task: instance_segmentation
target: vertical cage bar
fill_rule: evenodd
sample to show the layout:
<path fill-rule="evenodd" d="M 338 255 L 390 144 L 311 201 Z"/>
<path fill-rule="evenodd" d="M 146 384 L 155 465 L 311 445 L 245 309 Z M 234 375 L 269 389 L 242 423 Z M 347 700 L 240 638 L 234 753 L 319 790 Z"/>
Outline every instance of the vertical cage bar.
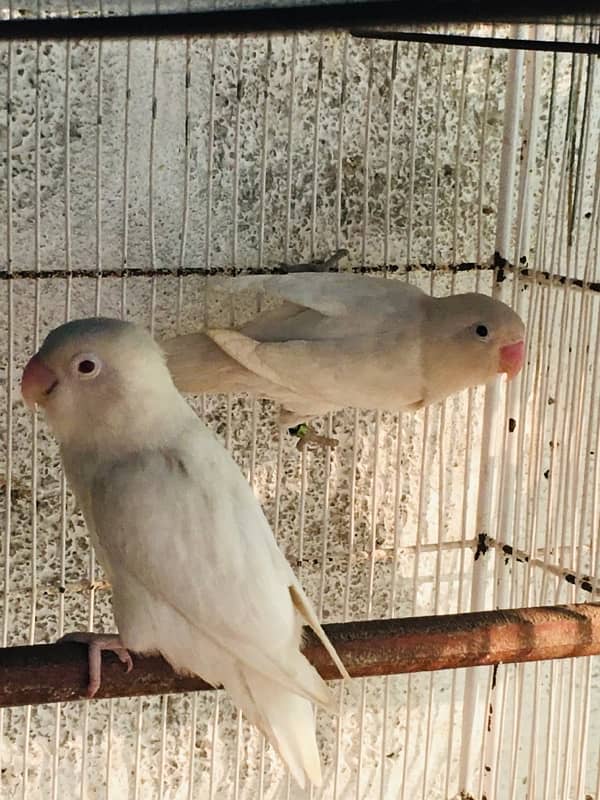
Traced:
<path fill-rule="evenodd" d="M 523 72 L 523 52 L 514 50 L 510 54 L 508 60 L 504 122 L 504 132 L 501 158 L 496 241 L 496 253 L 505 254 L 509 252 L 513 212 L 514 182 L 515 177 L 514 170 L 518 146 L 518 127 L 520 116 L 520 90 Z M 498 471 L 500 458 L 497 449 L 497 432 L 500 420 L 501 391 L 499 381 L 486 387 L 484 410 L 476 531 L 487 532 L 492 528 L 494 485 Z M 466 790 L 473 779 L 475 759 L 474 726 L 479 703 L 479 676 L 475 670 L 467 670 L 463 703 L 462 734 L 459 782 L 460 788 Z M 473 565 L 473 580 L 471 596 L 471 611 L 485 608 L 485 587 L 487 579 L 487 560 L 480 559 Z M 498 293 L 497 283 L 494 294 Z"/>

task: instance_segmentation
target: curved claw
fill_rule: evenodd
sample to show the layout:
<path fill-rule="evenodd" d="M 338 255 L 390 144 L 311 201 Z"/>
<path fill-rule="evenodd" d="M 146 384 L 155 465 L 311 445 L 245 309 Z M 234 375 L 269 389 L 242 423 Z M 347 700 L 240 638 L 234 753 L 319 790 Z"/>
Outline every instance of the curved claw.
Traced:
<path fill-rule="evenodd" d="M 114 650 L 120 661 L 126 665 L 126 673 L 129 673 L 133 668 L 133 661 L 130 654 L 128 650 L 125 649 L 121 650 Z"/>
<path fill-rule="evenodd" d="M 88 632 L 74 632 L 66 634 L 57 641 L 60 642 L 76 642 L 88 645 L 89 680 L 86 695 L 89 699 L 93 698 L 101 685 L 101 655 L 103 650 L 113 651 L 121 662 L 125 664 L 127 674 L 133 669 L 133 661 L 129 652 L 123 645 L 118 634 L 100 634 Z"/>

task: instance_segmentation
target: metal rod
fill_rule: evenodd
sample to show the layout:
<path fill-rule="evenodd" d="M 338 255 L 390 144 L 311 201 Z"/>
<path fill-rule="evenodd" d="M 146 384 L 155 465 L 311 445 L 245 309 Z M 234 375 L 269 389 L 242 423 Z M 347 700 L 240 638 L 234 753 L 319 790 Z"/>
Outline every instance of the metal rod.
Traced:
<path fill-rule="evenodd" d="M 502 49 L 514 49 L 530 51 L 577 53 L 583 53 L 600 55 L 600 42 L 589 41 L 585 42 L 541 40 L 486 36 L 403 31 L 362 29 L 350 30 L 351 35 L 356 38 L 373 39 L 388 41 L 416 42 L 436 45 L 434 44 Z"/>
<path fill-rule="evenodd" d="M 204 36 L 223 34 L 280 32 L 300 30 L 350 29 L 375 26 L 427 22 L 519 21 L 556 21 L 557 16 L 572 19 L 575 15 L 598 14 L 597 0 L 530 0 L 525 12 L 521 0 L 507 0 L 501 5 L 491 0 L 482 0 L 478 3 L 457 1 L 450 4 L 444 0 L 425 0 L 401 3 L 396 0 L 355 0 L 351 2 L 308 3 L 296 5 L 291 3 L 266 7 L 247 7 L 180 13 L 11 19 L 0 22 L 0 40 L 111 38 L 169 37 L 189 35 Z"/>
<path fill-rule="evenodd" d="M 504 464 L 504 451 L 501 445 L 503 413 L 503 396 L 499 380 L 486 385 L 483 413 L 478 490 L 475 523 L 477 533 L 494 531 L 504 498 L 501 481 Z M 508 253 L 513 221 L 515 167 L 521 106 L 520 89 L 523 72 L 524 55 L 522 51 L 510 51 L 505 76 L 506 87 L 504 101 L 503 134 L 500 160 L 495 251 L 503 258 Z M 482 702 L 483 678 L 487 677 L 489 687 L 490 675 L 482 676 L 480 671 L 469 670 L 466 674 L 462 708 L 461 749 L 459 764 L 459 784 L 462 790 L 470 790 L 477 771 L 476 765 L 484 751 L 486 731 L 482 741 L 478 728 L 478 715 L 489 702 Z M 471 610 L 476 611 L 484 608 L 489 601 L 486 596 L 490 581 L 489 565 L 484 560 L 476 561 L 473 567 L 471 590 Z M 500 298 L 500 284 L 497 279 L 492 288 L 492 297 Z M 522 26 L 514 26 L 511 32 L 517 38 L 524 32 Z M 472 791 L 476 795 L 484 792 Z"/>
<path fill-rule="evenodd" d="M 479 264 L 474 262 L 429 264 L 429 263 L 399 265 L 394 264 L 352 267 L 351 272 L 358 274 L 379 274 L 394 273 L 403 274 L 422 271 L 459 273 L 474 271 L 481 272 L 498 270 L 497 280 L 501 282 L 505 277 L 506 273 L 515 275 L 519 280 L 548 285 L 564 286 L 596 293 L 600 293 L 600 281 L 587 281 L 552 272 L 518 267 L 497 256 L 492 264 Z M 303 263 L 301 271 L 292 266 L 283 264 L 270 267 L 252 268 L 219 268 L 187 267 L 171 268 L 161 267 L 150 270 L 139 268 L 127 268 L 103 269 L 101 274 L 103 278 L 152 277 L 187 277 L 200 276 L 207 277 L 226 274 L 229 276 L 263 274 L 286 274 L 299 271 L 308 272 L 319 271 L 338 272 L 340 268 L 334 263 L 323 265 L 319 261 L 314 265 Z M 0 281 L 40 280 L 65 279 L 98 279 L 99 272 L 94 268 L 86 268 L 69 270 L 4 270 L 0 269 Z"/>
<path fill-rule="evenodd" d="M 334 624 L 323 626 L 352 677 L 377 676 L 497 664 L 565 658 L 600 654 L 600 604 L 577 604 L 561 606 L 528 608 Z M 0 707 L 79 700 L 84 697 L 88 678 L 87 647 L 74 643 L 0 648 Z M 102 683 L 96 698 L 150 695 L 213 689 L 200 678 L 176 675 L 161 656 L 134 656 L 134 668 L 129 674 L 115 655 L 106 652 L 103 657 Z M 312 634 L 307 632 L 304 653 L 326 680 L 339 678 L 335 667 L 324 649 Z"/>

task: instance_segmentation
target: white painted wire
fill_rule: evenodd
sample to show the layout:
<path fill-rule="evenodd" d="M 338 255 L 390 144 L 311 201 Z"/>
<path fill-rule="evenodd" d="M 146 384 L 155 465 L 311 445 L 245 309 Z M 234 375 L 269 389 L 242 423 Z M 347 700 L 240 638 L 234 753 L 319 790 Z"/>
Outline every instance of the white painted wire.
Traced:
<path fill-rule="evenodd" d="M 102 204 L 103 200 L 102 185 L 103 152 L 102 147 L 102 122 L 103 100 L 102 82 L 103 72 L 103 43 L 99 41 L 96 47 L 96 79 L 95 132 L 95 260 L 96 278 L 94 282 L 95 289 L 94 314 L 98 316 L 101 312 L 103 284 L 102 276 L 103 254 Z M 85 703 L 82 711 L 81 730 L 81 745 L 82 749 L 79 792 L 81 800 L 85 800 L 88 792 L 89 769 L 89 747 L 90 705 Z M 96 565 L 95 553 L 90 543 L 89 549 L 88 570 L 90 586 L 87 630 L 92 631 L 96 628 L 95 614 L 96 610 L 95 597 Z M 102 0 L 99 0 L 99 14 L 103 13 Z M 111 743 L 107 743 L 110 752 Z"/>
<path fill-rule="evenodd" d="M 192 125 L 191 98 L 193 87 L 192 54 L 192 40 L 189 36 L 185 38 L 185 91 L 183 173 L 183 199 L 180 248 L 179 253 L 179 266 L 182 270 L 186 264 L 190 211 L 190 181 Z M 198 693 L 193 693 L 190 698 L 189 742 L 187 760 L 187 779 L 188 785 L 187 800 L 193 800 L 195 795 L 196 749 L 198 718 Z M 159 778 L 159 796 L 161 800 L 170 789 L 165 776 L 166 753 L 168 729 L 168 696 L 164 696 L 162 700 L 160 769 Z M 183 279 L 180 275 L 178 282 L 177 292 L 176 331 L 181 333 L 181 324 L 184 300 L 184 288 Z"/>
<path fill-rule="evenodd" d="M 529 175 L 529 165 L 535 144 L 535 128 L 536 112 L 531 102 L 537 102 L 536 85 L 535 59 L 527 58 L 527 76 L 524 117 L 530 128 L 524 132 L 524 148 L 526 167 L 521 170 L 519 189 L 519 207 L 517 211 L 517 219 L 520 226 L 520 232 L 517 237 L 517 258 L 528 251 L 523 239 L 528 235 L 528 220 L 524 205 L 528 199 L 527 179 Z M 497 741 L 488 740 L 488 752 L 498 755 L 498 741 L 504 737 L 503 731 L 506 694 L 506 676 L 502 673 L 502 704 L 494 709 L 497 724 L 491 729 Z M 500 513 L 502 520 L 500 530 L 505 530 L 512 516 L 511 505 L 514 509 L 514 520 L 518 519 L 518 507 L 510 502 L 513 495 L 511 491 L 506 492 L 506 486 L 501 493 Z M 518 421 L 518 450 L 522 451 L 523 443 L 522 437 L 523 419 L 515 402 L 517 396 L 513 389 L 509 394 L 509 408 L 508 415 Z M 509 475 L 513 475 L 516 468 L 517 474 L 514 480 L 517 486 L 522 482 L 522 460 L 515 464 L 514 453 L 510 458 Z M 505 586 L 505 573 L 501 570 L 500 561 L 496 559 L 496 590 Z M 514 692 L 523 690 L 523 670 L 513 671 L 517 678 Z M 496 781 L 496 791 L 498 791 L 497 781 L 499 776 L 496 760 L 493 759 L 494 768 L 492 774 L 486 777 Z M 513 736 L 519 739 L 518 729 L 521 724 L 521 714 L 514 719 Z M 515 444 L 514 436 L 507 440 L 507 434 L 505 430 L 505 448 Z M 512 767 L 513 785 L 517 775 L 517 765 L 515 760 Z M 534 769 L 534 749 L 530 747 L 530 763 Z M 534 700 L 533 717 L 535 718 L 538 706 Z M 513 579 L 511 583 L 511 591 L 514 598 L 515 583 Z M 501 605 L 510 604 L 503 595 Z M 506 474 L 507 462 L 505 458 L 505 470 L 502 475 L 502 481 Z M 514 531 L 519 529 L 518 524 L 510 526 Z M 533 785 L 535 773 L 529 774 Z"/>
<path fill-rule="evenodd" d="M 206 206 L 204 264 L 205 270 L 210 267 L 212 256 L 211 244 L 212 238 L 213 181 L 214 156 L 215 114 L 215 86 L 217 62 L 217 41 L 214 37 L 211 41 L 210 58 L 210 83 L 207 135 L 207 173 Z"/>
<path fill-rule="evenodd" d="M 161 715 L 160 713 L 160 744 L 158 774 L 158 796 L 162 799 L 164 795 L 166 756 L 167 723 L 168 713 L 168 705 L 169 697 L 165 695 L 160 698 Z M 188 765 L 190 770 L 193 770 L 194 754 L 193 746 L 188 757 Z"/>
<path fill-rule="evenodd" d="M 210 51 L 209 74 L 210 87 L 208 101 L 207 151 L 206 192 L 205 244 L 203 258 L 204 266 L 207 270 L 211 264 L 212 254 L 213 206 L 213 177 L 214 161 L 216 73 L 218 60 L 218 48 L 216 39 L 212 37 Z M 215 692 L 212 718 L 211 722 L 208 796 L 209 800 L 213 800 L 218 787 L 215 779 L 217 759 L 221 693 Z M 208 283 L 205 278 L 204 285 L 203 325 L 208 325 L 208 307 L 207 303 L 208 289 Z M 206 401 L 203 395 L 201 401 L 201 416 L 206 416 Z"/>
<path fill-rule="evenodd" d="M 463 488 L 460 519 L 463 538 L 459 561 L 459 574 L 457 604 L 457 612 L 463 611 L 466 606 L 465 590 L 468 586 L 465 571 L 465 562 L 468 555 L 466 538 L 469 503 L 468 499 L 469 495 L 470 478 L 472 471 L 472 441 L 473 426 L 468 423 L 466 435 L 463 477 Z M 482 213 L 484 195 L 485 175 L 487 161 L 484 157 L 488 119 L 490 82 L 494 52 L 490 51 L 486 62 L 485 83 L 479 155 L 478 205 L 479 209 L 477 229 L 476 262 L 481 262 L 483 252 Z M 450 698 L 450 714 L 447 750 L 447 768 L 445 786 L 445 795 L 450 796 L 451 769 L 455 740 L 455 719 L 458 715 L 457 702 L 457 672 L 453 671 Z M 454 198 L 454 227 L 452 261 L 456 264 L 458 255 L 457 235 L 458 229 L 458 201 L 459 197 L 457 180 Z M 464 112 L 466 73 L 469 51 L 465 47 L 463 67 L 463 82 L 460 105 L 461 120 Z M 467 405 L 466 416 L 467 420 L 473 419 L 473 392 L 470 388 L 467 397 Z M 460 161 L 460 125 L 457 135 L 456 154 L 457 168 Z M 477 272 L 475 289 L 479 291 L 480 277 Z M 455 789 L 461 789 L 458 784 Z"/>
<path fill-rule="evenodd" d="M 315 94 L 314 127 L 312 150 L 312 159 L 313 173 L 311 197 L 310 259 L 315 259 L 318 255 L 316 251 L 317 230 L 318 200 L 319 147 L 320 129 L 320 115 L 322 99 L 323 83 L 324 55 L 324 35 L 320 33 L 318 37 L 317 64 L 317 70 Z"/>
<path fill-rule="evenodd" d="M 335 209 L 336 233 L 335 245 L 337 250 L 342 247 L 342 197 L 343 175 L 344 144 L 346 101 L 348 89 L 348 63 L 350 40 L 350 35 L 343 35 L 343 50 L 340 83 L 340 106 L 338 122 L 336 174 Z"/>
<path fill-rule="evenodd" d="M 130 119 L 132 84 L 131 76 L 132 70 L 132 44 L 129 38 L 126 43 L 125 50 L 124 101 L 122 171 L 122 197 L 121 214 L 122 218 L 121 239 L 121 264 L 124 270 L 128 267 L 129 251 L 129 191 Z M 119 789 L 113 778 L 113 733 L 115 725 L 116 701 L 112 699 L 108 700 L 107 718 L 107 745 L 105 771 L 106 793 L 107 800 L 113 796 L 113 787 L 118 793 Z M 128 318 L 128 280 L 125 273 L 120 282 L 120 315 L 123 320 Z M 131 11 L 131 0 L 129 0 L 129 11 Z"/>
<path fill-rule="evenodd" d="M 529 182 L 530 170 L 536 137 L 536 130 L 539 75 L 536 54 L 532 56 L 528 53 L 523 64 L 525 87 L 522 113 L 523 117 L 520 163 L 524 166 L 519 170 L 518 193 L 515 212 L 516 228 L 516 260 L 526 253 L 529 230 L 528 200 L 530 191 Z M 524 421 L 521 411 L 520 396 L 513 385 L 507 389 L 507 416 L 517 421 L 517 436 L 508 433 L 504 425 L 502 452 L 502 464 L 499 479 L 498 508 L 499 530 L 519 530 L 518 519 L 518 505 L 521 495 L 512 488 L 522 484 L 522 473 L 523 459 L 517 456 L 523 452 Z M 482 748 L 482 759 L 479 770 L 481 793 L 489 793 L 496 777 L 494 754 L 498 752 L 500 739 L 499 728 L 504 725 L 504 705 L 500 708 L 495 704 L 494 712 L 484 729 L 487 733 L 487 748 Z M 498 572 L 502 563 L 495 558 L 494 607 L 511 606 L 511 601 L 507 599 L 506 585 L 508 576 L 506 571 Z M 515 718 L 514 738 L 518 740 L 522 717 L 519 713 Z M 502 674 L 502 698 L 506 699 L 506 676 Z M 517 761 L 513 760 L 513 791 L 517 775 Z M 490 677 L 488 681 L 489 704 L 492 704 L 492 685 Z M 517 678 L 522 677 L 522 671 L 516 671 Z M 517 684 L 523 690 L 523 683 L 517 680 Z M 511 580 L 511 590 L 516 585 Z M 517 308 L 514 296 L 513 305 Z M 493 767 L 487 770 L 491 762 Z"/>
<path fill-rule="evenodd" d="M 507 73 L 507 90 L 505 104 L 503 145 L 500 169 L 496 241 L 496 253 L 509 253 L 510 231 L 512 212 L 514 171 L 519 115 L 519 89 L 521 81 L 523 54 L 519 51 L 511 51 Z M 497 443 L 495 436 L 499 422 L 501 394 L 499 385 L 497 381 L 486 387 L 484 411 L 476 529 L 480 531 L 490 530 L 493 516 L 493 492 L 496 475 Z M 476 754 L 473 736 L 479 701 L 480 684 L 478 672 L 471 669 L 466 672 L 462 722 L 462 737 L 459 780 L 461 788 L 466 788 L 473 779 Z M 479 610 L 485 606 L 485 586 L 488 574 L 487 563 L 481 559 L 474 564 L 471 600 L 471 610 Z"/>
<path fill-rule="evenodd" d="M 244 37 L 240 37 L 237 42 L 236 55 L 236 96 L 234 126 L 233 163 L 232 212 L 231 245 L 232 264 L 235 268 L 238 263 L 239 233 L 239 197 L 241 115 L 245 84 L 243 72 L 244 47 L 245 43 Z M 241 710 L 238 710 L 235 749 L 233 796 L 234 800 L 239 800 L 240 794 L 240 773 L 242 768 L 243 730 L 243 718 Z M 227 401 L 226 448 L 232 450 L 233 421 L 232 395 L 227 395 Z M 233 328 L 236 324 L 233 299 L 231 303 L 230 324 Z"/>
<path fill-rule="evenodd" d="M 155 271 L 157 266 L 156 243 L 155 189 L 155 178 L 156 166 L 155 161 L 158 106 L 159 101 L 157 87 L 160 49 L 159 44 L 159 38 L 154 38 L 153 45 L 152 88 L 152 104 L 151 111 L 149 157 L 148 180 L 148 204 L 150 268 L 152 272 L 151 285 L 150 333 L 154 334 L 154 316 L 156 300 L 157 282 Z M 158 0 L 156 5 L 158 13 Z"/>
<path fill-rule="evenodd" d="M 184 168 L 183 173 L 184 177 L 183 188 L 183 204 L 181 228 L 181 237 L 179 257 L 179 266 L 182 270 L 186 264 L 186 255 L 188 240 L 189 210 L 190 202 L 190 163 L 192 126 L 191 111 L 192 77 L 192 44 L 189 35 L 185 40 L 185 106 L 184 117 L 185 135 L 183 155 Z M 183 284 L 180 280 L 180 289 Z"/>
<path fill-rule="evenodd" d="M 65 163 L 64 172 L 65 265 L 65 269 L 69 274 L 72 270 L 71 255 L 71 202 L 70 137 L 71 109 L 70 86 L 72 45 L 69 40 L 65 46 L 64 122 L 65 137 L 64 150 Z M 60 484 L 60 537 L 59 550 L 60 554 L 59 581 L 60 587 L 64 587 L 66 582 L 66 545 L 68 521 L 67 486 L 64 473 L 61 469 Z M 62 704 L 58 703 L 55 709 L 54 750 L 52 767 L 51 792 L 52 800 L 58 800 L 60 780 L 60 744 L 62 725 Z M 58 606 L 58 625 L 57 636 L 62 636 L 64 632 L 65 616 L 65 597 L 63 591 L 59 591 Z M 70 274 L 66 282 L 64 319 L 69 321 L 71 314 L 72 288 L 72 279 Z"/>
<path fill-rule="evenodd" d="M 383 262 L 385 267 L 389 264 L 390 254 L 391 222 L 391 194 L 392 172 L 393 137 L 395 125 L 396 99 L 396 81 L 399 44 L 395 42 L 390 51 L 389 84 L 389 94 L 387 124 L 386 162 L 385 179 L 384 233 L 383 242 Z"/>
<path fill-rule="evenodd" d="M 444 449 L 443 434 L 446 417 L 446 404 L 444 403 L 437 418 L 436 433 L 436 444 L 439 461 L 438 466 L 438 503 L 437 526 L 438 545 L 435 554 L 433 608 L 428 609 L 434 613 L 439 613 L 441 576 L 443 521 L 445 500 L 444 493 Z M 446 59 L 445 50 L 440 52 L 439 71 L 437 80 L 438 86 L 436 100 L 432 189 L 431 216 L 431 263 L 437 263 L 437 226 L 438 200 L 438 181 L 440 154 L 440 128 L 442 108 L 442 91 L 444 86 Z M 431 672 L 427 677 L 428 689 L 427 716 L 424 747 L 422 751 L 423 765 L 423 777 L 421 791 L 422 800 L 427 800 L 430 784 L 430 759 L 432 746 L 434 702 L 434 692 L 437 676 Z M 465 86 L 463 69 L 461 89 L 460 114 L 458 128 L 458 136 L 460 137 Z M 458 193 L 459 171 L 457 169 L 455 198 Z M 432 273 L 431 290 L 434 294 L 434 282 Z M 417 529 L 417 542 L 421 540 L 420 531 Z"/>
<path fill-rule="evenodd" d="M 465 589 L 467 589 L 466 560 L 469 556 L 466 539 L 468 527 L 469 504 L 469 494 L 473 471 L 473 426 L 470 421 L 473 419 L 474 390 L 469 388 L 467 395 L 466 418 L 469 422 L 467 426 L 463 478 L 463 490 L 461 500 L 461 515 L 462 545 L 459 558 L 459 576 L 456 611 L 461 612 L 466 606 Z M 483 246 L 482 223 L 486 160 L 484 156 L 488 120 L 489 92 L 493 53 L 491 52 L 486 62 L 485 82 L 479 155 L 478 205 L 477 236 L 476 245 L 478 262 L 482 259 Z M 456 144 L 456 156 L 455 171 L 456 177 L 454 197 L 454 218 L 452 252 L 452 260 L 455 264 L 458 259 L 459 197 L 459 169 L 462 162 L 461 154 L 462 132 L 466 110 L 467 80 L 470 52 L 466 47 L 463 56 L 462 78 Z M 458 675 L 455 670 L 452 675 L 449 725 L 448 734 L 445 793 L 449 795 L 452 772 L 452 757 L 455 741 L 455 720 L 459 714 L 456 707 L 458 687 L 457 683 Z M 475 280 L 475 291 L 480 290 L 480 276 L 477 272 Z M 460 785 L 456 785 L 456 790 L 461 789 Z M 444 547 L 448 550 L 448 542 Z"/>
<path fill-rule="evenodd" d="M 585 706 L 583 710 L 578 740 L 581 744 L 576 772 L 577 776 L 576 796 L 581 796 L 584 792 L 584 785 L 589 732 L 592 679 L 592 659 L 586 659 L 586 669 Z M 598 397 L 600 376 L 599 359 L 595 358 L 593 367 L 592 388 L 590 392 L 590 407 L 587 412 L 589 416 L 588 440 L 585 448 L 587 461 L 590 455 L 599 453 L 600 435 L 600 412 L 594 398 Z M 598 247 L 600 212 L 600 148 L 596 143 L 597 149 L 596 158 L 595 185 L 592 218 L 594 224 L 589 237 L 585 264 L 592 268 L 594 254 L 598 257 L 599 251 Z M 586 470 L 582 490 L 583 497 L 591 496 L 590 520 L 592 520 L 591 531 L 598 530 L 600 519 L 598 512 L 598 498 L 600 494 L 600 480 L 599 459 L 596 458 L 593 471 L 593 481 L 588 481 L 589 470 Z M 590 559 L 590 565 L 598 569 L 598 558 L 594 559 L 594 548 L 596 544 L 596 537 L 592 536 Z M 595 60 L 590 62 L 590 83 L 594 82 Z M 596 308 L 596 353 L 598 348 L 598 314 Z M 594 228 L 596 232 L 596 240 L 594 249 Z M 600 763 L 600 759 L 596 758 L 596 763 Z M 594 439 L 594 429 L 597 433 Z M 582 215 L 580 210 L 580 220 Z"/>
<path fill-rule="evenodd" d="M 290 67 L 289 88 L 288 92 L 289 104 L 288 120 L 287 143 L 286 188 L 286 210 L 283 254 L 284 262 L 287 263 L 290 257 L 290 242 L 292 211 L 292 190 L 294 145 L 295 139 L 294 114 L 296 94 L 296 78 L 298 43 L 298 34 L 293 34 Z"/>
<path fill-rule="evenodd" d="M 558 675 L 558 680 L 553 680 L 551 688 L 551 702 L 557 702 L 556 715 L 556 757 L 549 786 L 555 787 L 562 783 L 562 792 L 568 780 L 567 760 L 569 739 L 565 735 L 565 729 L 571 727 L 572 722 L 571 707 L 574 676 L 572 663 L 566 662 L 552 668 L 553 675 Z M 552 421 L 552 458 L 550 464 L 551 482 L 554 498 L 552 506 L 552 544 L 559 544 L 567 525 L 568 504 L 560 481 L 566 478 L 567 460 L 564 456 L 564 446 L 567 434 L 567 415 L 555 416 Z M 571 57 L 571 74 L 569 103 L 565 138 L 561 147 L 562 153 L 559 189 L 553 240 L 557 249 L 551 254 L 551 262 L 557 266 L 557 256 L 564 251 L 564 243 L 566 239 L 564 219 L 558 210 L 563 208 L 569 191 L 569 146 L 574 124 L 574 106 L 576 94 L 577 61 Z M 555 388 L 557 400 L 566 402 L 573 361 L 567 344 L 571 339 L 573 315 L 566 313 L 571 300 L 562 290 L 555 294 L 554 318 L 558 317 L 558 301 L 563 300 L 560 315 L 560 328 L 564 333 L 560 340 L 558 358 L 560 363 L 566 365 L 566 371 L 561 374 L 559 383 Z M 554 597 L 556 603 L 564 593 L 563 587 L 555 584 Z M 571 274 L 571 260 L 567 254 L 567 275 Z M 554 475 L 560 475 L 558 485 L 554 481 Z M 563 446 L 562 451 L 556 446 L 559 440 Z M 564 556 L 564 549 L 561 549 L 561 566 Z M 564 763 L 565 769 L 560 768 Z"/>
<path fill-rule="evenodd" d="M 342 238 L 342 167 L 344 155 L 344 147 L 346 90 L 348 78 L 348 62 L 350 43 L 350 38 L 347 33 L 343 38 L 343 49 L 340 82 L 339 109 L 337 123 L 336 184 L 335 193 L 335 220 L 336 228 L 335 235 L 336 249 L 340 249 Z M 357 427 L 358 415 L 355 411 L 353 419 L 352 461 L 350 471 L 348 535 L 347 544 L 348 559 L 344 584 L 343 607 L 342 617 L 345 621 L 350 619 L 350 601 L 355 529 L 354 504 L 358 440 Z M 332 792 L 334 800 L 341 798 L 343 790 L 342 778 L 343 754 L 343 747 L 345 694 L 341 687 L 338 693 L 338 714 L 336 722 L 336 733 L 334 755 L 334 770 Z"/>
<path fill-rule="evenodd" d="M 584 436 L 594 417 L 594 410 L 597 405 L 592 398 L 597 396 L 598 358 L 594 359 L 589 405 L 585 407 L 585 380 L 583 376 L 588 373 L 585 341 L 594 340 L 593 331 L 597 332 L 594 351 L 598 348 L 598 318 L 593 326 L 591 310 L 591 299 L 586 292 L 581 298 L 581 318 L 576 350 L 576 373 L 581 376 L 578 385 L 578 402 L 570 407 L 576 408 L 576 445 L 578 473 L 583 476 L 583 488 L 577 501 L 577 482 L 573 481 L 573 497 L 575 506 L 571 524 L 574 534 L 579 530 L 578 542 L 573 544 L 577 548 L 576 571 L 583 571 L 583 557 L 585 546 L 585 521 L 583 508 L 587 494 L 587 479 L 590 467 L 590 440 Z M 579 727 L 573 719 L 576 734 L 570 737 L 570 757 L 567 763 L 574 773 L 573 779 L 565 782 L 569 792 L 572 782 L 576 781 L 575 797 L 583 795 L 585 767 L 588 743 L 588 722 L 590 713 L 591 659 L 587 658 L 573 663 L 573 678 L 570 689 L 573 716 L 578 713 L 580 717 Z M 578 151 L 578 166 L 576 188 L 582 186 L 581 173 L 588 163 L 590 149 L 597 140 L 597 133 L 589 119 L 589 100 L 593 87 L 595 59 L 582 59 L 586 68 L 583 114 Z M 583 216 L 583 196 L 580 190 L 577 208 L 577 222 L 574 229 L 575 247 L 575 260 L 578 264 L 579 244 L 584 238 L 581 228 Z M 589 275 L 590 262 L 585 267 L 584 278 Z M 576 691 L 580 696 L 576 707 Z M 581 591 L 575 598 L 581 600 Z M 575 688 L 578 676 L 579 689 Z"/>
<path fill-rule="evenodd" d="M 388 130 L 386 149 L 385 190 L 383 250 L 383 259 L 385 268 L 389 264 L 391 224 L 391 192 L 392 170 L 392 153 L 396 100 L 396 89 L 395 80 L 397 71 L 398 45 L 396 41 L 389 50 L 389 95 L 387 121 Z M 393 559 L 391 577 L 390 598 L 388 608 L 388 615 L 393 618 L 395 609 L 396 593 L 396 581 L 398 550 L 399 530 L 398 508 L 400 499 L 401 433 L 401 417 L 399 413 L 396 431 L 397 446 L 396 455 L 396 477 L 394 489 L 394 504 L 396 511 L 394 521 L 394 535 L 392 553 Z M 380 772 L 379 795 L 383 800 L 386 788 L 386 763 L 388 724 L 390 713 L 390 679 L 387 675 L 384 680 L 380 760 L 381 764 Z"/>
<path fill-rule="evenodd" d="M 408 197 L 406 247 L 406 263 L 411 265 L 413 259 L 412 244 L 412 236 L 414 209 L 414 199 L 416 159 L 416 146 L 418 134 L 418 116 L 417 112 L 419 100 L 420 76 L 420 66 L 422 58 L 423 46 L 418 43 L 416 56 L 411 125 L 412 125 L 409 158 L 409 165 L 410 171 Z"/>
<path fill-rule="evenodd" d="M 37 605 L 38 537 L 38 483 L 39 479 L 38 460 L 38 414 L 34 413 L 32 425 L 31 474 L 31 593 L 28 641 L 31 645 L 35 640 L 35 629 Z M 40 240 L 41 236 L 40 205 L 40 185 L 41 181 L 40 160 L 40 143 L 41 125 L 40 121 L 41 43 L 36 41 L 35 52 L 36 76 L 35 81 L 34 125 L 35 147 L 34 184 L 34 270 L 40 272 Z M 26 706 L 23 736 L 23 765 L 22 798 L 27 800 L 29 784 L 29 755 L 30 751 L 32 707 Z M 38 349 L 40 337 L 40 314 L 41 288 L 36 283 L 34 301 L 33 336 L 34 350 Z M 41 6 L 38 1 L 38 15 L 41 11 Z"/>
<path fill-rule="evenodd" d="M 9 631 L 11 588 L 12 500 L 13 478 L 12 470 L 14 446 L 13 427 L 13 407 L 14 329 L 14 298 L 12 281 L 8 279 L 6 288 L 7 348 L 6 377 L 6 434 L 4 479 L 5 483 L 5 498 L 3 544 L 4 551 L 3 580 L 4 587 L 1 642 L 3 648 L 9 644 Z M 12 273 L 13 265 L 13 220 L 12 149 L 13 133 L 12 116 L 13 44 L 10 40 L 6 46 L 6 148 L 6 266 L 8 273 Z M 3 757 L 7 746 L 6 713 L 5 709 L 0 709 L 0 757 Z M 4 791 L 5 779 L 3 769 L 0 773 L 0 791 Z M 9 4 L 9 19 L 13 16 L 12 0 Z"/>
<path fill-rule="evenodd" d="M 371 119 L 374 65 L 373 61 L 374 47 L 374 41 L 369 41 L 368 46 L 368 69 L 364 135 L 362 151 L 363 177 L 362 210 L 361 263 L 367 263 L 367 245 L 369 214 L 368 206 L 369 198 L 369 155 L 371 132 Z M 370 552 L 365 614 L 367 619 L 372 616 L 373 589 L 375 563 L 374 558 L 376 531 L 376 521 L 377 499 L 376 495 L 379 467 L 378 463 L 380 416 L 377 412 L 374 434 L 373 476 L 371 486 L 371 497 Z M 363 760 L 365 731 L 365 716 L 369 679 L 362 679 L 358 713 L 359 726 L 355 792 L 355 800 L 360 800 L 362 793 Z"/>

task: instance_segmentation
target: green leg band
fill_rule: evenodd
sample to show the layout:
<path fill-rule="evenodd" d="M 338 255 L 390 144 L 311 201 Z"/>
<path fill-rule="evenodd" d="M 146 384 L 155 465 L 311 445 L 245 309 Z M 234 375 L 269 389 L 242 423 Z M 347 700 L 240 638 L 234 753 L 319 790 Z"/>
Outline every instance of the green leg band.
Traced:
<path fill-rule="evenodd" d="M 296 426 L 289 428 L 288 431 L 291 435 L 296 436 L 299 438 L 305 436 L 309 429 L 308 425 L 305 423 L 301 423 Z"/>

